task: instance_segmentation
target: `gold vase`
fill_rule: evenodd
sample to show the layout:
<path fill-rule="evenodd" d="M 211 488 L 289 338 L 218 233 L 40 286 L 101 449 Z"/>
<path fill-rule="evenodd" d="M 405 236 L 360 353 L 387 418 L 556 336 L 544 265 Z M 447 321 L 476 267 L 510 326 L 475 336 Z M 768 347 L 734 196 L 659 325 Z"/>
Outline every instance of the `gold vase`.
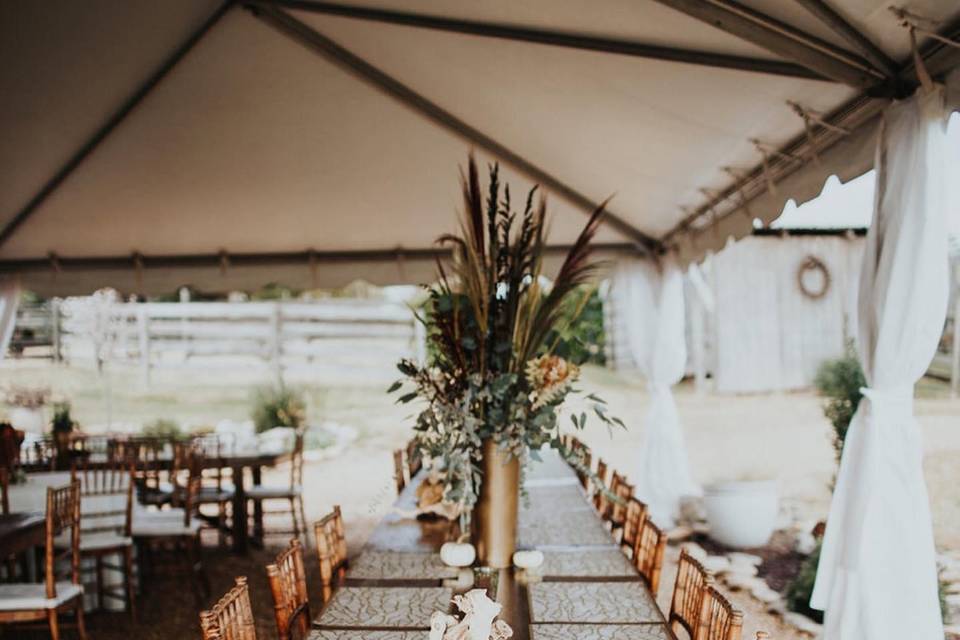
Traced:
<path fill-rule="evenodd" d="M 515 550 L 518 512 L 520 468 L 518 458 L 501 452 L 492 438 L 487 438 L 482 444 L 482 480 L 474 515 L 474 542 L 481 565 L 494 568 L 509 568 L 512 564 L 512 557 Z"/>

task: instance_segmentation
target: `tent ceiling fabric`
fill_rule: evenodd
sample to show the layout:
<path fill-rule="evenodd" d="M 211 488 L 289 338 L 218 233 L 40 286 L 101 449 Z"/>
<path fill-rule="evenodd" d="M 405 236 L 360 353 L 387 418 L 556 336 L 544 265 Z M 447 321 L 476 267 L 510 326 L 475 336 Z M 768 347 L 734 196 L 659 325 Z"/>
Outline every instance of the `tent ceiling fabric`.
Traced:
<path fill-rule="evenodd" d="M 249 288 L 272 280 L 331 287 L 358 278 L 385 283 L 427 280 L 434 237 L 456 226 L 458 168 L 475 142 L 390 95 L 238 6 L 230 9 L 63 181 L 0 244 L 0 272 L 17 273 L 26 287 L 53 293 L 85 292 L 104 284 L 152 294 L 186 283 L 206 289 Z M 856 99 L 860 90 L 832 82 L 634 57 L 328 15 L 300 9 L 285 12 L 591 201 L 614 196 L 609 209 L 639 234 L 656 238 L 689 262 L 751 230 L 753 217 L 768 221 L 777 216 L 787 198 L 810 200 L 832 172 L 847 180 L 872 167 L 873 127 L 884 100 Z M 0 69 L 0 227 L 6 225 L 156 68 L 218 9 L 219 2 L 135 0 L 127 3 L 50 1 L 45 3 L 0 2 L 0 53 L 17 62 Z M 603 12 L 591 0 L 463 3 L 455 1 L 354 0 L 353 5 L 567 32 L 781 62 L 792 62 L 653 0 L 605 0 Z M 837 117 L 856 132 L 837 136 L 823 129 L 818 162 L 779 162 L 777 193 L 768 193 L 762 175 L 735 191 L 731 184 L 763 159 L 751 137 L 775 148 L 804 141 L 804 123 L 786 101 L 827 114 L 853 103 Z M 902 64 L 909 56 L 907 35 L 880 0 L 839 0 L 830 4 L 887 54 Z M 796 3 L 754 0 L 746 4 L 840 48 L 851 44 Z M 585 219 L 583 206 L 553 194 L 552 244 L 572 243 Z M 953 0 L 909 2 L 911 11 L 953 24 L 960 13 Z M 637 238 L 607 225 L 598 240 L 619 253 Z M 516 199 L 533 184 L 521 167 L 501 166 Z M 688 217 L 712 202 L 715 215 Z M 741 216 L 739 195 L 751 200 L 748 213 Z M 499 159 L 479 147 L 483 161 Z"/>

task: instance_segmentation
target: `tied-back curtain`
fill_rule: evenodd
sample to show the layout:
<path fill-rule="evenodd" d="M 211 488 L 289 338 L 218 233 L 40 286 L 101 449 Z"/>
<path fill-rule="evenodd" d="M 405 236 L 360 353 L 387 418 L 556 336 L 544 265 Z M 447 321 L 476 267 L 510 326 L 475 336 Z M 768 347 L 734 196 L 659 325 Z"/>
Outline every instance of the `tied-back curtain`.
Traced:
<path fill-rule="evenodd" d="M 0 360 L 3 360 L 7 352 L 13 333 L 16 321 L 17 311 L 20 295 L 20 287 L 18 281 L 10 280 L 0 282 Z"/>
<path fill-rule="evenodd" d="M 825 610 L 824 640 L 940 640 L 944 637 L 937 591 L 937 577 L 930 509 L 923 472 L 921 432 L 913 414 L 913 387 L 926 371 L 934 355 L 944 324 L 948 295 L 948 261 L 945 213 L 946 115 L 941 88 L 890 106 L 885 112 L 876 156 L 877 180 L 873 222 L 869 230 L 861 274 L 859 301 L 859 350 L 868 385 L 848 432 L 828 521 L 811 606 Z"/>
<path fill-rule="evenodd" d="M 637 476 L 633 477 L 636 495 L 648 505 L 652 520 L 663 526 L 670 526 L 674 522 L 682 496 L 700 495 L 700 489 L 691 476 L 680 420 L 671 389 L 683 376 L 686 363 L 686 348 L 683 274 L 673 259 L 666 258 L 659 269 L 651 261 L 631 260 L 622 262 L 616 272 L 614 287 L 618 289 L 626 319 L 629 349 L 634 362 L 646 376 L 650 392 L 650 404 L 645 423 L 645 434 Z"/>

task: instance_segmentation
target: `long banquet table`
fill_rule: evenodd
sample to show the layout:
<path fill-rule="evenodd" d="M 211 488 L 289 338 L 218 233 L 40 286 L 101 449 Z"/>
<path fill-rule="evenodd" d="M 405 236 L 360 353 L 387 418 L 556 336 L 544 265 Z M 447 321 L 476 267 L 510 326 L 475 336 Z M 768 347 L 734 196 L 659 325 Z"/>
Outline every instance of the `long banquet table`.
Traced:
<path fill-rule="evenodd" d="M 545 558 L 537 579 L 525 579 L 512 569 L 502 570 L 490 576 L 480 575 L 474 588 L 485 587 L 503 607 L 500 617 L 512 625 L 515 640 L 674 640 L 651 591 L 619 548 L 586 497 L 573 470 L 553 450 L 542 453 L 543 462 L 531 463 L 526 476 L 527 498 L 522 500 L 518 531 L 518 548 L 543 550 Z M 451 612 L 451 596 L 466 590 L 443 585 L 457 575 L 457 570 L 444 566 L 439 557 L 440 545 L 456 536 L 456 525 L 443 521 L 420 521 L 406 516 L 415 506 L 416 487 L 423 476 L 422 472 L 399 496 L 394 509 L 376 528 L 360 555 L 352 561 L 343 584 L 325 604 L 315 621 L 310 640 L 421 640 L 427 637 L 431 613 L 438 610 Z"/>

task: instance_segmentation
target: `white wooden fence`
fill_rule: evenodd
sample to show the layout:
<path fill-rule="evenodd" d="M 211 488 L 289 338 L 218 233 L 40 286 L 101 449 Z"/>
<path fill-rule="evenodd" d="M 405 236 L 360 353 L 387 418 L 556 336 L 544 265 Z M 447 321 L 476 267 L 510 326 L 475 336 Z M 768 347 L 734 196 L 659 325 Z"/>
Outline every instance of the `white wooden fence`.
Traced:
<path fill-rule="evenodd" d="M 423 333 L 411 310 L 403 304 L 361 299 L 327 299 L 313 302 L 288 301 L 228 303 L 115 303 L 105 312 L 64 305 L 62 339 L 63 357 L 68 360 L 95 359 L 99 351 L 110 362 L 138 363 L 143 381 L 149 383 L 153 371 L 163 368 L 194 367 L 212 370 L 254 367 L 254 374 L 268 373 L 278 383 L 290 375 L 315 375 L 320 368 L 335 375 L 338 371 L 363 377 L 365 370 L 384 370 L 393 374 L 392 363 L 401 357 L 422 358 L 424 353 Z M 99 313 L 109 322 L 91 321 L 91 315 Z"/>

